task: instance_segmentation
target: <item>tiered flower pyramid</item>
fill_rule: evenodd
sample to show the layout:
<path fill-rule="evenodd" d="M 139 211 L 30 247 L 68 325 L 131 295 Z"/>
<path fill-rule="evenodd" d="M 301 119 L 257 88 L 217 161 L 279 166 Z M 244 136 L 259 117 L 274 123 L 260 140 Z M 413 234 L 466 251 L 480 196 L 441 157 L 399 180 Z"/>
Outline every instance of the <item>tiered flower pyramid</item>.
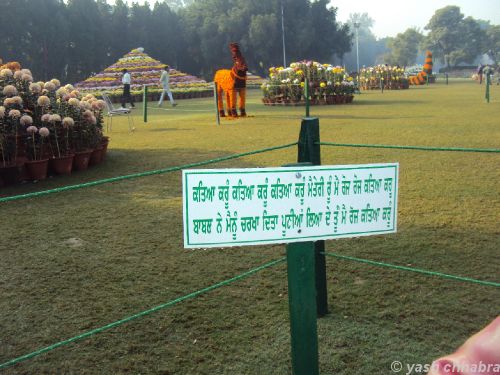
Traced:
<path fill-rule="evenodd" d="M 122 82 L 122 70 L 127 69 L 131 75 L 132 81 L 131 88 L 132 94 L 141 94 L 144 85 L 148 86 L 150 92 L 160 91 L 158 84 L 162 69 L 166 64 L 152 58 L 146 54 L 142 48 L 137 48 L 128 53 L 103 71 L 75 85 L 80 91 L 97 93 L 98 92 L 105 92 L 112 96 L 118 96 L 122 94 L 123 87 Z M 175 93 L 197 92 L 212 91 L 210 85 L 204 80 L 169 67 L 170 81 L 170 89 Z"/>

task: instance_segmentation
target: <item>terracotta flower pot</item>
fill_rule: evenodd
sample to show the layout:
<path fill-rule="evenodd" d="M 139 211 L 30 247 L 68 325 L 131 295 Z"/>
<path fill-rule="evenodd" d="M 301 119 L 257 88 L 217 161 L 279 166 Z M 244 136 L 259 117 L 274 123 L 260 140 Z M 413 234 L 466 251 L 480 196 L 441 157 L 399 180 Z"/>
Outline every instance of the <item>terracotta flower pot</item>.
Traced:
<path fill-rule="evenodd" d="M 90 156 L 89 162 L 89 166 L 91 166 L 96 165 L 101 163 L 103 155 L 103 150 L 105 148 L 101 145 L 99 145 L 93 150 Z"/>
<path fill-rule="evenodd" d="M 69 155 L 62 156 L 58 158 L 52 158 L 49 163 L 52 171 L 59 175 L 64 174 L 70 174 L 72 170 L 73 165 L 74 153 Z"/>
<path fill-rule="evenodd" d="M 109 143 L 109 137 L 105 136 L 102 138 L 101 145 L 103 146 L 102 155 L 103 162 L 106 156 Z"/>
<path fill-rule="evenodd" d="M 92 150 L 83 150 L 85 151 L 80 151 L 76 152 L 73 161 L 73 169 L 80 171 L 85 170 L 88 168 L 89 163 Z"/>
<path fill-rule="evenodd" d="M 40 160 L 36 160 L 26 161 L 25 164 L 26 169 L 28 173 L 29 179 L 34 181 L 41 180 L 45 179 L 47 177 L 47 173 L 48 169 L 49 159 L 44 159 Z"/>

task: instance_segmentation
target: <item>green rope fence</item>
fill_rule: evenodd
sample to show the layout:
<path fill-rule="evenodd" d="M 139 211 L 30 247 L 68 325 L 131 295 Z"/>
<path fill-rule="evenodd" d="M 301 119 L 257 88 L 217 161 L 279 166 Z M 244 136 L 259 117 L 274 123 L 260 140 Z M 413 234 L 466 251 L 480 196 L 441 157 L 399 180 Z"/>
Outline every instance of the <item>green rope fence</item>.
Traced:
<path fill-rule="evenodd" d="M 486 286 L 500 287 L 500 283 L 488 281 L 479 280 L 470 278 L 453 275 L 446 274 L 438 272 L 421 269 L 410 267 L 396 265 L 375 261 L 342 255 L 334 253 L 324 253 L 325 255 L 345 260 L 353 261 L 367 264 L 400 270 L 407 271 L 444 278 L 478 284 Z"/>
<path fill-rule="evenodd" d="M 0 198 L 0 203 L 5 202 L 30 198 L 42 196 L 66 191 L 79 189 L 89 187 L 120 181 L 136 178 L 172 172 L 184 169 L 196 167 L 220 162 L 247 156 L 296 146 L 299 143 L 295 142 L 293 143 L 252 151 L 204 161 L 187 164 L 179 166 L 132 174 L 105 179 L 80 184 L 65 186 L 58 188 L 36 192 Z"/>
<path fill-rule="evenodd" d="M 447 147 L 439 147 L 417 146 L 386 145 L 376 144 L 354 144 L 342 143 L 324 142 L 320 142 L 317 144 L 326 146 L 349 147 L 379 148 L 392 149 L 406 149 L 411 150 L 434 151 L 442 151 L 465 152 L 470 152 L 493 153 L 500 153 L 500 149 L 490 148 L 469 148 Z"/>
<path fill-rule="evenodd" d="M 175 299 L 152 308 L 122 319 L 73 337 L 69 339 L 61 341 L 28 354 L 16 358 L 1 364 L 0 365 L 0 369 L 9 367 L 21 362 L 32 358 L 53 350 L 57 348 L 89 337 L 104 331 L 121 325 L 131 321 L 151 314 L 158 311 L 172 306 L 186 300 L 191 299 L 200 295 L 227 285 L 250 276 L 260 271 L 284 262 L 287 259 L 284 257 L 279 259 L 272 261 L 233 277 L 199 290 Z"/>

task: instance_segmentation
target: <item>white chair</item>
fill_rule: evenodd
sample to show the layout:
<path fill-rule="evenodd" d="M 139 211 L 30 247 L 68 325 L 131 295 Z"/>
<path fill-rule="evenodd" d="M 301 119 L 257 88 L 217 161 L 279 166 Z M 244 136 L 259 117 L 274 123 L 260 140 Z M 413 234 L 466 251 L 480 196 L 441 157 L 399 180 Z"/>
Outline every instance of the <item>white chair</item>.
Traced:
<path fill-rule="evenodd" d="M 113 116 L 124 115 L 128 116 L 129 131 L 132 132 L 135 130 L 133 117 L 131 115 L 131 109 L 125 108 L 115 108 L 108 95 L 103 93 L 100 93 L 106 105 L 107 113 L 106 130 L 110 132 L 112 129 L 112 124 Z"/>

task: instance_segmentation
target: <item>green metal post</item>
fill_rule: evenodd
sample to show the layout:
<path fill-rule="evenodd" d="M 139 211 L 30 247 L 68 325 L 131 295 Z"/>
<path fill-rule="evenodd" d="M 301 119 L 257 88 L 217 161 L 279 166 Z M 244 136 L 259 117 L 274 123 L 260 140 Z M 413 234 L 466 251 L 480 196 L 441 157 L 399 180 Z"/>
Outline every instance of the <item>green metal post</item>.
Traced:
<path fill-rule="evenodd" d="M 321 152 L 319 142 L 320 142 L 319 119 L 314 117 L 310 118 L 304 118 L 302 121 L 298 144 L 298 156 L 297 161 L 300 163 L 308 162 L 314 165 L 321 165 Z M 315 242 L 315 260 L 316 294 L 317 316 L 322 317 L 328 313 L 328 300 L 327 291 L 326 268 L 325 241 L 321 240 Z"/>
<path fill-rule="evenodd" d="M 448 85 L 448 73 L 445 73 L 446 81 L 446 85 Z"/>
<path fill-rule="evenodd" d="M 218 107 L 218 98 L 217 83 L 214 82 L 214 97 L 215 103 L 216 117 L 216 121 L 217 125 L 220 125 L 220 115 Z"/>
<path fill-rule="evenodd" d="M 314 273 L 315 271 L 314 242 L 303 242 L 287 244 L 288 289 L 290 317 L 292 369 L 292 375 L 319 375 L 319 361 L 317 328 L 315 303 L 315 280 Z"/>
<path fill-rule="evenodd" d="M 145 84 L 143 87 L 143 119 L 144 123 L 147 123 L 147 96 L 148 88 Z"/>
<path fill-rule="evenodd" d="M 306 111 L 305 116 L 308 117 L 310 116 L 310 110 L 309 91 L 309 81 L 307 77 L 305 79 L 305 99 Z"/>
<path fill-rule="evenodd" d="M 490 74 L 487 73 L 486 76 L 486 87 L 485 98 L 488 104 L 490 101 Z"/>

